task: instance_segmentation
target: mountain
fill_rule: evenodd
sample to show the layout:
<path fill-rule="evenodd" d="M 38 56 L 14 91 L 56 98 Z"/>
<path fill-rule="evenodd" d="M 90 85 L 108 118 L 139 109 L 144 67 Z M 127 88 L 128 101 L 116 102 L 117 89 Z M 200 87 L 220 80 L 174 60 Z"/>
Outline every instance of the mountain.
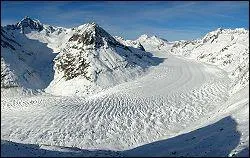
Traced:
<path fill-rule="evenodd" d="M 31 88 L 39 88 L 44 87 L 44 83 L 41 79 L 38 72 L 36 71 L 34 67 L 32 67 L 32 62 L 36 57 L 35 53 L 28 50 L 22 45 L 21 41 L 17 42 L 14 35 L 7 31 L 6 30 L 5 28 L 1 27 L 1 87 L 7 88 L 12 87 L 18 87 L 16 86 Z"/>
<path fill-rule="evenodd" d="M 171 42 L 156 36 L 141 35 L 137 40 L 126 40 L 121 37 L 116 36 L 112 36 L 95 23 L 90 23 L 72 28 L 57 27 L 49 25 L 43 24 L 38 20 L 26 17 L 15 24 L 1 27 L 1 51 L 2 49 L 1 61 L 2 69 L 1 74 L 3 77 L 0 84 L 4 87 L 17 86 L 17 85 L 35 89 L 39 88 L 55 94 L 62 94 L 62 87 L 68 87 L 67 91 L 72 95 L 81 91 L 85 94 L 92 92 L 101 90 L 132 79 L 143 74 L 148 67 L 156 65 L 160 63 L 160 59 L 152 56 L 151 52 L 169 53 L 193 59 L 215 65 L 227 71 L 232 81 L 232 93 L 245 87 L 249 82 L 248 75 L 249 77 L 249 50 L 248 35 L 249 31 L 244 29 L 237 29 L 233 30 L 220 28 L 207 34 L 201 39 L 189 41 L 184 40 Z"/>
<path fill-rule="evenodd" d="M 14 72 L 16 85 L 35 89 L 39 88 L 54 94 L 65 95 L 81 92 L 81 94 L 88 94 L 97 90 L 100 90 L 132 79 L 143 74 L 148 67 L 158 64 L 160 60 L 154 57 L 149 53 L 144 51 L 143 47 L 139 45 L 136 47 L 127 46 L 117 40 L 95 23 L 89 23 L 70 29 L 43 24 L 38 20 L 33 19 L 26 17 L 19 22 L 13 25 L 9 25 L 2 27 L 1 45 L 2 53 L 2 66 L 9 65 L 9 70 L 8 69 L 1 71 L 3 76 L 10 76 Z M 20 56 L 23 60 L 21 65 L 27 65 L 29 68 L 29 72 L 34 72 L 36 79 L 44 83 L 34 87 L 30 80 L 28 78 L 25 85 L 21 78 L 26 70 L 18 70 L 22 67 L 16 66 L 15 68 L 13 63 L 21 62 L 12 56 L 6 64 L 9 54 Z M 29 52 L 29 56 L 24 52 Z M 8 81 L 3 81 L 4 83 Z"/>
<path fill-rule="evenodd" d="M 126 46 L 119 42 L 103 29 L 95 23 L 88 23 L 75 28 L 74 29 L 74 33 L 66 43 L 66 46 L 60 52 L 54 60 L 56 73 L 53 81 L 48 88 L 54 91 L 62 92 L 61 88 L 69 87 L 68 92 L 66 93 L 72 92 L 85 91 L 87 94 L 94 90 L 98 90 L 112 86 L 133 79 L 137 76 L 141 75 L 149 66 L 155 65 L 159 62 L 153 58 L 151 54 L 136 48 Z M 80 88 L 79 85 L 83 85 Z"/>
<path fill-rule="evenodd" d="M 13 25 L 7 25 L 7 30 L 20 30 L 21 33 L 25 34 L 35 30 L 38 31 L 39 31 L 43 30 L 43 26 L 40 22 L 39 20 L 35 20 L 34 18 L 34 20 L 27 16 L 25 17 L 20 21 L 17 23 Z"/>
<path fill-rule="evenodd" d="M 196 40 L 192 41 L 184 41 L 176 42 L 171 49 L 171 53 L 176 55 L 180 55 L 200 61 L 218 66 L 220 68 L 228 72 L 229 76 L 233 80 L 232 85 L 233 88 L 231 92 L 233 93 L 245 87 L 249 82 L 249 31 L 244 29 L 222 29 L 220 28 L 216 30 L 208 33 L 201 39 Z"/>
<path fill-rule="evenodd" d="M 1 125 L 1 150 L 1 156 L 13 156 L 23 154 L 23 156 L 89 156 L 93 155 L 108 156 L 184 156 L 247 156 L 249 145 L 249 87 L 248 74 L 249 54 L 248 31 L 243 29 L 228 30 L 224 29 L 219 29 L 209 33 L 203 38 L 190 41 L 180 41 L 170 42 L 155 36 L 150 37 L 145 35 L 134 41 L 112 36 L 96 23 L 89 23 L 73 28 L 64 28 L 43 24 L 34 19 L 26 17 L 16 24 L 1 27 Z"/>
<path fill-rule="evenodd" d="M 219 29 L 210 32 L 206 34 L 203 38 L 189 41 L 184 40 L 169 42 L 168 41 L 155 36 L 142 35 L 135 41 L 140 43 L 144 47 L 146 51 L 168 53 L 179 56 L 192 59 L 210 64 L 215 65 L 227 72 L 229 76 L 232 80 L 231 89 L 230 93 L 234 93 L 249 85 L 249 31 L 245 29 L 241 28 L 235 29 L 227 29 L 217 28 Z"/>
<path fill-rule="evenodd" d="M 139 50 L 145 51 L 144 47 L 143 47 L 139 41 L 127 40 L 126 40 L 123 38 L 118 36 L 114 36 L 115 39 L 124 45 L 136 48 L 141 49 Z"/>
<path fill-rule="evenodd" d="M 154 51 L 167 51 L 171 48 L 172 44 L 172 43 L 167 41 L 167 40 L 160 38 L 156 36 L 149 36 L 145 34 L 141 35 L 136 41 L 135 39 L 135 42 L 139 42 L 145 49 L 146 50 L 151 52 Z"/>

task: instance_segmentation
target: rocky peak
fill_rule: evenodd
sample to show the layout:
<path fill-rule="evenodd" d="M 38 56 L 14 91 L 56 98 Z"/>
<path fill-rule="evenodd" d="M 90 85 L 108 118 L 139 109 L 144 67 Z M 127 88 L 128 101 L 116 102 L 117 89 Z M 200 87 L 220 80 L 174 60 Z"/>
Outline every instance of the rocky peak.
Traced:
<path fill-rule="evenodd" d="M 100 47 L 105 45 L 109 46 L 113 46 L 120 45 L 120 43 L 118 42 L 108 33 L 97 24 L 93 22 L 92 23 L 88 23 L 75 28 L 75 32 L 73 35 L 69 40 L 69 42 L 73 41 L 77 41 L 77 45 L 81 43 L 86 46 L 87 45 L 92 45 L 96 48 L 100 48 Z"/>
<path fill-rule="evenodd" d="M 38 28 L 42 26 L 42 25 L 39 20 L 31 19 L 30 17 L 26 16 L 25 17 L 15 25 L 17 25 L 17 27 L 25 27 Z"/>
<path fill-rule="evenodd" d="M 27 33 L 32 30 L 36 30 L 39 31 L 43 30 L 43 26 L 40 22 L 39 20 L 35 19 L 31 19 L 31 18 L 27 16 L 26 15 L 23 19 L 14 25 L 7 25 L 7 30 L 12 30 L 21 29 L 22 34 L 23 33 Z"/>

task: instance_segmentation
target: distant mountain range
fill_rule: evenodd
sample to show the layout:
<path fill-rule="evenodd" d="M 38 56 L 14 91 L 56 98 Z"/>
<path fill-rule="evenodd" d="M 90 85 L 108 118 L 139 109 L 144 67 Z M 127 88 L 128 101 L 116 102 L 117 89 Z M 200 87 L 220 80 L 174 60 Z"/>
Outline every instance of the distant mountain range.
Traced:
<path fill-rule="evenodd" d="M 72 95 L 77 93 L 84 94 L 89 94 L 133 79 L 144 74 L 149 67 L 159 65 L 163 59 L 153 56 L 154 52 L 163 52 L 181 56 L 216 65 L 228 72 L 233 81 L 232 85 L 233 87 L 232 92 L 237 91 L 249 84 L 249 31 L 244 29 L 237 29 L 233 30 L 227 29 L 218 29 L 207 34 L 204 38 L 191 41 L 179 41 L 171 42 L 155 36 L 150 37 L 144 34 L 136 40 L 126 40 L 121 37 L 115 36 L 113 37 L 96 23 L 88 23 L 77 27 L 71 28 L 56 27 L 43 24 L 38 20 L 27 17 L 25 18 L 13 25 L 1 26 L 1 88 L 20 87 L 34 89 L 42 89 L 49 93 L 61 95 Z"/>

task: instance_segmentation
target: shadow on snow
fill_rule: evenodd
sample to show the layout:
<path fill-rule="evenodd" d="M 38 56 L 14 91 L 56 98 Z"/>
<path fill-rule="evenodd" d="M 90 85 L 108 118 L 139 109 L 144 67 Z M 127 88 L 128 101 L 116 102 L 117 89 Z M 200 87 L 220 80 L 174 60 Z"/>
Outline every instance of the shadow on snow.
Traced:
<path fill-rule="evenodd" d="M 186 156 L 190 157 L 195 156 L 228 156 L 233 149 L 239 144 L 240 138 L 240 133 L 236 130 L 237 123 L 229 116 L 222 119 L 215 123 L 201 128 L 175 137 L 163 140 L 154 142 L 140 146 L 130 150 L 120 151 L 96 150 L 87 150 L 69 147 L 49 147 L 50 150 L 45 148 L 41 149 L 38 145 L 28 144 L 23 144 L 1 140 L 1 156 L 123 156 L 127 157 L 136 156 L 149 156 L 147 157 L 156 156 L 173 156 L 175 157 Z M 244 156 L 248 156 L 248 149 L 245 149 L 236 155 Z"/>
<path fill-rule="evenodd" d="M 8 36 L 6 35 L 11 36 L 12 35 L 8 35 L 2 28 L 1 33 L 2 33 L 1 40 L 6 43 L 8 43 L 8 48 L 6 45 L 5 47 L 1 45 L 1 47 L 8 49 L 8 51 L 4 51 L 4 48 L 1 53 L 1 57 L 8 63 L 10 68 L 15 72 L 19 72 L 20 73 L 19 69 L 25 65 L 25 69 L 29 67 L 32 72 L 31 73 L 28 69 L 18 75 L 18 79 L 21 84 L 24 88 L 35 89 L 43 89 L 47 87 L 53 79 L 54 75 L 54 70 L 53 68 L 54 64 L 53 60 L 58 53 L 54 53 L 52 49 L 47 46 L 47 43 L 43 43 L 38 40 L 32 39 L 27 38 L 26 35 L 22 34 L 17 34 L 15 38 L 22 42 L 23 43 L 18 43 L 14 41 L 16 40 L 9 38 L 5 38 Z M 33 85 L 27 80 L 27 76 L 33 76 L 33 72 L 34 73 L 40 77 L 40 78 L 43 82 L 43 84 L 38 87 Z M 25 45 L 25 47 L 22 46 Z"/>

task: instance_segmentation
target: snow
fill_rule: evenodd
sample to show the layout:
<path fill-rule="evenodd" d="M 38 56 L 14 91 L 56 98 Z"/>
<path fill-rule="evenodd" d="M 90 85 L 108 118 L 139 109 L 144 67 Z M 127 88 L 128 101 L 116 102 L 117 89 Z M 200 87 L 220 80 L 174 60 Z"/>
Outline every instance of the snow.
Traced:
<path fill-rule="evenodd" d="M 1 75 L 6 76 L 1 83 L 1 156 L 122 156 L 209 156 L 247 156 L 249 149 L 249 69 L 249 54 L 248 31 L 243 29 L 228 30 L 224 29 L 218 29 L 207 34 L 204 38 L 192 41 L 180 41 L 172 42 L 153 36 L 142 35 L 137 41 L 125 40 L 120 37 L 112 37 L 95 23 L 88 23 L 72 29 L 61 28 L 39 23 L 45 28 L 41 31 L 31 30 L 25 34 L 20 34 L 20 29 L 8 30 L 4 29 L 6 38 L 1 36 L 2 40 L 10 44 L 1 45 L 2 54 L 1 59 Z M 69 65 L 72 71 L 68 80 L 58 64 L 65 63 L 73 59 Z M 81 67 L 80 61 L 84 58 L 90 66 L 86 66 L 86 74 L 74 76 Z M 26 81 L 21 77 L 26 71 L 34 71 L 34 75 L 28 75 Z M 13 84 L 13 88 L 2 88 Z M 85 38 L 71 38 L 75 36 Z M 222 64 L 229 60 L 229 64 Z M 24 60 L 17 58 L 21 56 Z M 211 62 L 212 58 L 216 62 Z"/>
<path fill-rule="evenodd" d="M 127 40 L 123 39 L 123 38 L 118 36 L 114 36 L 115 39 L 119 42 L 127 46 L 132 47 L 145 51 L 145 50 L 139 41 Z"/>
<path fill-rule="evenodd" d="M 230 154 L 228 148 L 218 150 L 216 146 L 211 146 L 218 138 L 222 139 L 219 145 L 230 143 L 227 137 L 235 133 L 238 135 L 233 139 L 234 143 L 240 137 L 235 128 L 238 127 L 247 133 L 247 114 L 248 100 L 241 102 L 241 97 L 245 98 L 248 94 L 247 89 L 237 97 L 225 104 L 228 98 L 227 92 L 229 80 L 225 72 L 213 66 L 200 64 L 192 61 L 176 58 L 172 56 L 167 56 L 168 59 L 158 68 L 152 68 L 149 74 L 144 77 L 130 82 L 124 83 L 97 94 L 88 98 L 59 97 L 42 95 L 28 96 L 21 96 L 22 99 L 18 98 L 6 98 L 2 96 L 2 131 L 1 136 L 3 140 L 7 140 L 29 144 L 45 144 L 51 146 L 78 147 L 79 148 L 89 150 L 97 149 L 102 150 L 112 150 L 116 151 L 125 150 L 121 155 L 138 156 L 148 150 L 147 146 L 143 145 L 155 141 L 172 138 L 181 142 L 185 139 L 189 139 L 196 137 L 198 142 L 203 140 L 207 133 L 211 133 L 212 141 L 204 140 L 208 145 L 202 148 L 203 152 L 191 152 L 197 145 L 191 145 L 185 150 L 176 150 L 181 148 L 179 142 L 177 146 L 171 143 L 172 148 L 167 144 L 169 150 L 164 150 L 164 144 L 159 147 L 155 147 L 151 149 L 153 155 L 167 155 L 175 151 L 179 155 L 184 155 L 188 153 L 195 156 L 205 156 L 204 150 L 210 147 L 211 152 L 216 151 L 219 156 L 227 156 L 224 154 Z M 177 136 L 190 131 L 194 131 L 201 126 L 208 125 L 221 118 L 222 122 L 216 123 L 211 127 L 207 127 L 200 133 L 189 134 L 180 138 Z M 233 118 L 227 116 L 231 114 L 225 114 L 236 104 L 240 104 L 234 112 Z M 245 143 L 232 152 L 238 151 L 247 146 L 247 139 L 245 138 L 240 141 Z M 228 133 L 223 132 L 224 138 L 219 131 L 220 128 L 224 128 Z M 241 120 L 236 124 L 234 118 L 238 115 L 245 119 L 238 118 L 237 120 Z M 230 150 L 237 146 L 239 144 L 234 144 L 230 146 Z M 142 151 L 135 147 L 142 146 Z M 196 121 L 200 123 L 195 126 Z M 241 112 L 242 107 L 246 107 Z M 222 111 L 218 114 L 218 109 Z M 216 74 L 214 70 L 218 70 Z M 189 80 L 186 76 L 190 76 Z M 228 104 L 229 108 L 225 108 Z M 236 125 L 239 123 L 245 124 Z M 245 114 L 241 115 L 243 111 Z"/>
<path fill-rule="evenodd" d="M 83 150 L 76 148 L 71 148 L 56 146 L 41 145 L 29 144 L 25 144 L 7 141 L 1 140 L 1 156 L 5 156 L 8 155 L 8 157 L 104 157 L 102 156 L 109 157 L 121 157 L 121 155 L 117 152 L 110 151 L 96 150 L 91 151 L 87 150 Z"/>
<path fill-rule="evenodd" d="M 82 25 L 74 29 L 76 33 L 70 38 L 65 47 L 57 56 L 54 60 L 55 64 L 54 68 L 55 72 L 54 79 L 45 91 L 55 95 L 81 95 L 92 94 L 104 89 L 135 78 L 142 75 L 145 70 L 149 67 L 160 63 L 160 59 L 153 58 L 151 54 L 135 48 L 125 46 L 119 43 L 104 30 L 94 23 L 87 23 L 89 24 Z"/>
<path fill-rule="evenodd" d="M 177 42 L 171 50 L 171 53 L 174 54 L 183 56 L 200 61 L 218 66 L 220 68 L 228 72 L 229 76 L 233 81 L 232 86 L 233 88 L 229 91 L 233 94 L 244 87 L 249 84 L 249 31 L 241 28 L 242 29 L 236 29 L 232 30 L 228 29 L 218 29 L 207 34 L 202 40 L 188 41 Z"/>
<path fill-rule="evenodd" d="M 169 51 L 169 50 L 173 44 L 172 42 L 168 42 L 167 40 L 159 38 L 155 36 L 151 36 L 151 37 L 147 35 L 146 36 L 145 34 L 141 36 L 136 40 L 135 41 L 140 43 L 144 47 L 146 51 L 152 52 L 165 51 L 165 53 Z"/>

